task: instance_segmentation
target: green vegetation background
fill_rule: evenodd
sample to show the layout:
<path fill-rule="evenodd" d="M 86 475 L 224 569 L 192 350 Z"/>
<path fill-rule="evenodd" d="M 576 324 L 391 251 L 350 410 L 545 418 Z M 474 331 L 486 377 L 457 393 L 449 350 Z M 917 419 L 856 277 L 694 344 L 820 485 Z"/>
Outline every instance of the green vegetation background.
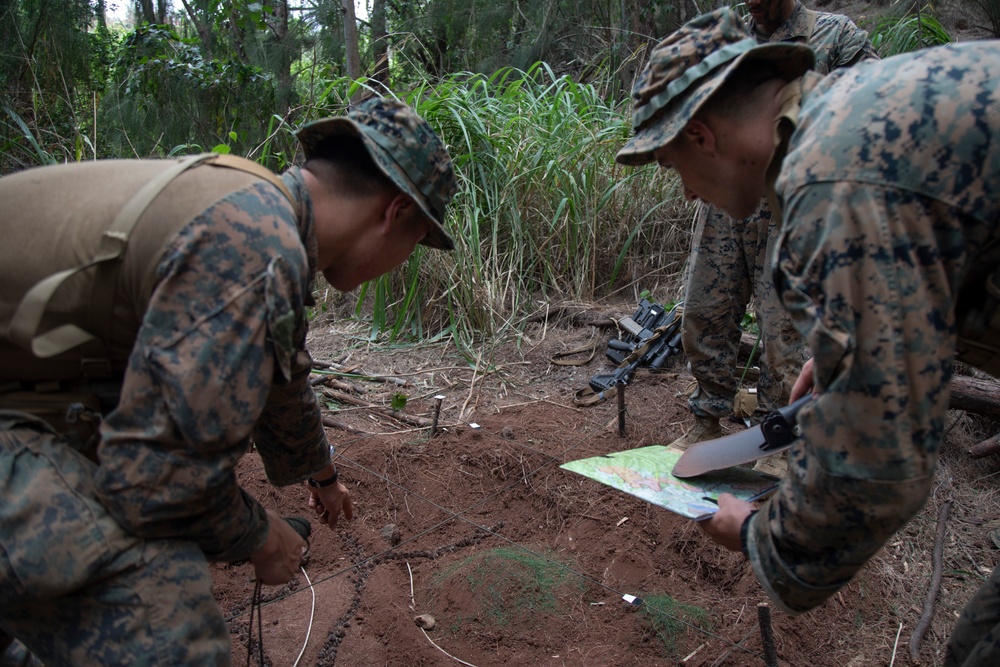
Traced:
<path fill-rule="evenodd" d="M 637 169 L 618 166 L 612 156 L 631 133 L 629 89 L 652 44 L 707 7 L 695 2 L 616 3 L 585 0 L 542 2 L 443 0 L 395 3 L 373 0 L 357 24 L 361 77 L 350 78 L 343 64 L 349 56 L 340 0 L 321 0 L 306 7 L 293 1 L 117 0 L 127 11 L 126 22 L 112 20 L 110 0 L 0 0 L 0 174 L 42 165 L 94 159 L 165 157 L 211 150 L 244 155 L 280 173 L 297 159 L 294 129 L 315 118 L 342 113 L 361 95 L 392 95 L 412 105 L 448 142 L 462 186 L 446 222 L 458 241 L 454 254 L 418 251 L 400 269 L 345 296 L 318 285 L 319 315 L 328 310 L 369 321 L 372 340 L 450 339 L 475 362 L 488 346 L 516 336 L 528 318 L 565 303 L 617 298 L 630 301 L 645 293 L 664 303 L 679 298 L 693 212 L 674 177 L 651 166 Z M 897 12 L 867 27 L 883 56 L 951 39 L 928 6 Z M 988 9 L 1000 0 L 976 0 Z"/>

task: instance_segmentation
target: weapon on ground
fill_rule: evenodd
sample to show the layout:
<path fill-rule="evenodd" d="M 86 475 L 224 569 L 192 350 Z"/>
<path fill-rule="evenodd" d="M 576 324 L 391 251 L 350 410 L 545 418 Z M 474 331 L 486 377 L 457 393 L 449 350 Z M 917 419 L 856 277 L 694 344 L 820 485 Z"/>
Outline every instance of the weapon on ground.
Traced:
<path fill-rule="evenodd" d="M 683 307 L 681 302 L 669 310 L 658 304 L 643 298 L 632 317 L 627 316 L 618 321 L 623 332 L 621 338 L 611 340 L 605 357 L 620 366 L 612 373 L 595 375 L 589 382 L 589 386 L 595 393 L 600 394 L 619 384 L 628 384 L 639 367 L 662 368 L 670 356 L 681 351 L 681 323 Z"/>

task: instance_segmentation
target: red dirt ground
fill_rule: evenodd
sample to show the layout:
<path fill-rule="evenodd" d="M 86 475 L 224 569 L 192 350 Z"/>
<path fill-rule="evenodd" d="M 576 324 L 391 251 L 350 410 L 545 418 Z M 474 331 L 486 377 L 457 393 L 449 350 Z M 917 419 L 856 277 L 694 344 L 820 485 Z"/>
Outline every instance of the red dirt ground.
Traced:
<path fill-rule="evenodd" d="M 626 394 L 626 435 L 619 437 L 616 401 L 585 408 L 574 407 L 572 396 L 592 375 L 612 369 L 603 356 L 609 333 L 598 328 L 539 324 L 526 335 L 484 356 L 477 369 L 442 345 L 372 350 L 348 328 L 317 326 L 310 344 L 314 358 L 406 381 L 406 386 L 352 379 L 363 400 L 386 408 L 397 391 L 409 397 L 403 414 L 428 421 L 441 394 L 440 432 L 432 439 L 429 428 L 401 422 L 369 409 L 343 406 L 329 416 L 366 434 L 328 429 L 340 453 L 340 473 L 354 496 L 355 518 L 335 531 L 315 525 L 304 573 L 287 586 L 264 588 L 264 604 L 253 622 L 251 664 L 257 664 L 260 647 L 267 665 L 407 666 L 468 665 L 680 665 L 698 667 L 764 664 L 757 606 L 768 601 L 744 557 L 715 546 L 692 521 L 557 467 L 565 461 L 669 441 L 692 421 L 681 393 L 691 380 L 680 357 L 667 372 L 638 374 Z M 941 665 L 944 642 L 958 612 L 1000 554 L 989 538 L 1000 524 L 995 478 L 1000 466 L 994 459 L 970 463 L 958 446 L 943 455 L 940 492 L 849 586 L 820 609 L 794 619 L 774 609 L 773 628 L 780 665 L 826 667 L 909 664 L 907 644 L 921 613 L 929 582 L 938 507 L 945 499 L 953 501 L 945 554 L 943 590 L 936 600 L 934 622 L 920 644 L 922 665 Z M 216 593 L 232 631 L 234 664 L 246 664 L 254 579 L 250 564 L 215 566 Z M 259 459 L 253 452 L 241 462 L 240 479 L 246 489 L 278 513 L 308 515 L 305 487 L 273 488 L 266 481 Z M 550 365 L 551 356 L 590 341 L 598 344 L 595 359 L 581 368 Z M 434 629 L 422 630 L 413 620 L 424 613 L 437 620 Z M 626 593 L 644 599 L 638 607 L 622 601 Z M 616 318 L 632 310 L 623 304 Z"/>

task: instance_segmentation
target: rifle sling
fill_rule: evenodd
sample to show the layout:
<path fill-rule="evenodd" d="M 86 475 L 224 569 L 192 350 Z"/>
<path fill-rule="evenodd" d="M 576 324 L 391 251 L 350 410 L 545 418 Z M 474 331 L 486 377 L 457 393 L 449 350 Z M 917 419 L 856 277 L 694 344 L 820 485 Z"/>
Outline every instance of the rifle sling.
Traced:
<path fill-rule="evenodd" d="M 592 360 L 596 352 L 596 343 L 591 343 L 572 350 L 557 353 L 550 358 L 550 363 L 555 365 L 574 366 L 586 365 Z M 588 353 L 588 356 L 584 359 L 566 359 L 574 355 Z"/>

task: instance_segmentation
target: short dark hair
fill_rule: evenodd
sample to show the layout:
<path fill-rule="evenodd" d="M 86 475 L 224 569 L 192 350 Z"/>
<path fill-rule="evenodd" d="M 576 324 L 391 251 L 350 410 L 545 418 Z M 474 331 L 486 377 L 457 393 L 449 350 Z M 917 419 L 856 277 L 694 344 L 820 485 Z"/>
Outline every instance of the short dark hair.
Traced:
<path fill-rule="evenodd" d="M 375 163 L 361 139 L 350 135 L 337 135 L 325 140 L 313 150 L 310 159 L 302 166 L 321 181 L 346 196 L 359 197 L 398 191 L 398 187 Z"/>
<path fill-rule="evenodd" d="M 725 82 L 704 104 L 698 115 L 708 113 L 730 118 L 739 115 L 748 107 L 759 103 L 763 84 L 773 79 L 790 80 L 780 67 L 770 61 L 743 61 L 728 77 Z"/>

